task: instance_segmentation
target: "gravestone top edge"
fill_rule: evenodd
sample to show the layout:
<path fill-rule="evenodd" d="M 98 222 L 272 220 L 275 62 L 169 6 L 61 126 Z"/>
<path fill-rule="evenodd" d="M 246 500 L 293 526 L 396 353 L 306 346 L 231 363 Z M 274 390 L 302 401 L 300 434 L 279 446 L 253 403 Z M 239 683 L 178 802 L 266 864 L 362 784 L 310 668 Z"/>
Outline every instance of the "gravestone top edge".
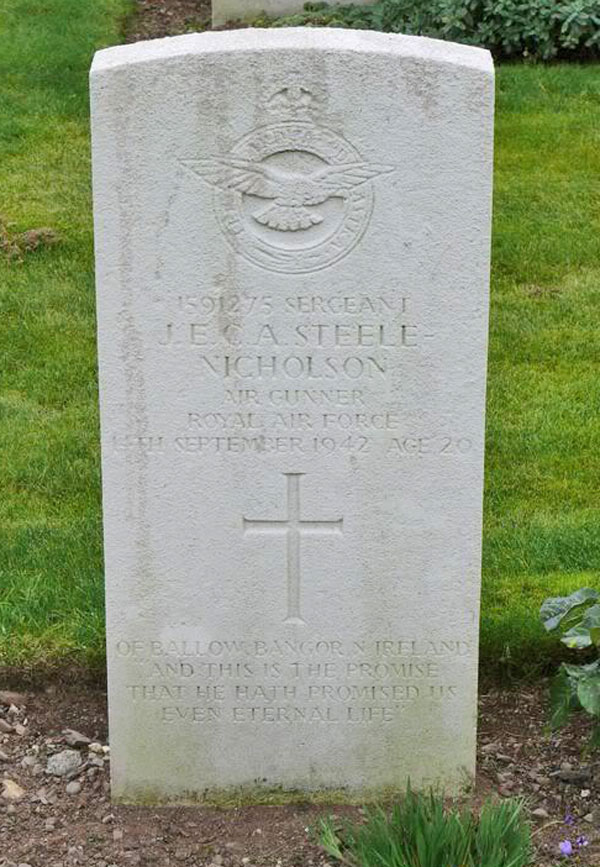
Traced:
<path fill-rule="evenodd" d="M 486 49 L 427 37 L 337 28 L 316 28 L 294 27 L 277 29 L 257 28 L 188 34 L 109 47 L 96 52 L 91 69 L 91 76 L 130 65 L 181 58 L 188 56 L 234 52 L 245 52 L 288 50 L 334 50 L 367 54 L 387 54 L 435 63 L 470 68 L 492 76 L 494 69 L 491 53 Z"/>

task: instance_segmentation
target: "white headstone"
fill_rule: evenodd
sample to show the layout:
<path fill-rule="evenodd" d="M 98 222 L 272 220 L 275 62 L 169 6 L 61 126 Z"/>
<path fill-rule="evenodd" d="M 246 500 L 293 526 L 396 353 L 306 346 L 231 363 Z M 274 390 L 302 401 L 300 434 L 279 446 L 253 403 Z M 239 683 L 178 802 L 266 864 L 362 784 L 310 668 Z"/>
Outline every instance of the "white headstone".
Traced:
<path fill-rule="evenodd" d="M 288 15 L 302 11 L 307 0 L 212 0 L 212 21 L 214 26 L 223 25 L 229 21 L 242 20 L 250 20 L 263 13 L 273 17 Z M 376 1 L 375 0 L 337 0 L 330 5 L 367 5 Z"/>
<path fill-rule="evenodd" d="M 93 143 L 113 796 L 139 802 L 212 798 L 229 789 L 345 789 L 357 795 L 438 781 L 456 788 L 474 769 L 492 147 L 493 70 L 490 55 L 479 49 L 418 38 L 338 30 L 282 30 L 197 34 L 108 49 L 97 54 L 92 71 Z"/>

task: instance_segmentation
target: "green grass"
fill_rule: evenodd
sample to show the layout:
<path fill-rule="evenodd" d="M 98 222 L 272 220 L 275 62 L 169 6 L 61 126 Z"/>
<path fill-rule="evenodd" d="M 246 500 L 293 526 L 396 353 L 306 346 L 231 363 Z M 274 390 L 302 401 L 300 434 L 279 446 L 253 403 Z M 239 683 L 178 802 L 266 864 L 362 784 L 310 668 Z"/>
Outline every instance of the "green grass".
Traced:
<path fill-rule="evenodd" d="M 60 233 L 60 244 L 11 262 L 0 255 L 0 665 L 37 665 L 70 656 L 90 665 L 103 665 L 104 643 L 92 243 L 87 100 L 87 71 L 93 48 L 119 41 L 119 20 L 128 8 L 124 0 L 0 0 L 0 93 L 0 163 L 2 170 L 0 213 L 16 232 L 47 225 Z M 584 583 L 600 587 L 600 378 L 596 367 L 600 352 L 600 80 L 598 65 L 515 66 L 505 65 L 498 69 L 497 151 L 485 517 L 482 652 L 485 672 L 508 671 L 518 675 L 542 666 L 558 648 L 557 640 L 544 636 L 537 622 L 537 606 L 546 595 L 564 595 Z"/>
<path fill-rule="evenodd" d="M 30 255 L 21 263 L 0 258 L 0 662 L 7 665 L 41 661 L 73 652 L 93 662 L 102 659 L 103 610 L 93 276 L 93 247 L 89 163 L 87 73 L 93 49 L 120 41 L 120 18 L 128 9 L 124 0 L 0 0 L 0 157 L 1 175 L 0 214 L 16 233 L 46 225 L 59 232 L 59 245 Z"/>
<path fill-rule="evenodd" d="M 368 809 L 362 823 L 347 821 L 339 828 L 339 819 L 321 820 L 318 830 L 319 843 L 333 859 L 346 867 L 525 867 L 532 862 L 531 830 L 525 818 L 522 801 L 485 802 L 477 817 L 468 809 L 445 808 L 443 795 L 432 791 L 416 795 L 409 787 L 405 797 L 396 803 L 390 812 L 378 807 Z"/>
<path fill-rule="evenodd" d="M 502 660 L 514 672 L 542 663 L 550 650 L 558 650 L 555 638 L 541 636 L 535 612 L 545 595 L 565 595 L 580 585 L 600 585 L 600 444 L 598 359 L 600 355 L 600 84 L 597 66 L 558 65 L 548 66 L 501 66 L 498 72 L 494 242 L 489 370 L 482 632 L 482 653 L 490 668 Z"/>

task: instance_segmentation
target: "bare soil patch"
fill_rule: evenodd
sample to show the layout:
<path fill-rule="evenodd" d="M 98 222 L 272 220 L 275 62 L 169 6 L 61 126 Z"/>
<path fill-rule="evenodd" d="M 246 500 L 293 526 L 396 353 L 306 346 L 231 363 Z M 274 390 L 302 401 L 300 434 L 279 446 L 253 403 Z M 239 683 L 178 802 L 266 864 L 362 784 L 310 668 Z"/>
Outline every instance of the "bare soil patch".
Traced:
<path fill-rule="evenodd" d="M 131 42 L 180 35 L 192 32 L 200 32 L 213 29 L 224 30 L 249 27 L 246 21 L 231 21 L 214 29 L 211 25 L 211 0 L 161 0 L 137 0 L 134 13 L 129 17 L 125 30 L 125 42 Z"/>
<path fill-rule="evenodd" d="M 0 867 L 76 867 L 129 867 L 185 865 L 194 867 L 324 867 L 328 862 L 309 830 L 321 815 L 333 813 L 361 818 L 359 807 L 320 807 L 310 804 L 229 808 L 140 808 L 111 806 L 109 776 L 110 752 L 107 743 L 106 696 L 102 690 L 50 685 L 45 691 L 24 695 L 0 693 L 0 779 Z M 600 761 L 583 753 L 590 726 L 582 716 L 557 735 L 544 736 L 547 710 L 544 688 L 533 687 L 512 691 L 492 691 L 482 696 L 480 704 L 479 768 L 474 800 L 476 804 L 491 794 L 501 797 L 525 795 L 536 830 L 536 866 L 553 867 L 561 861 L 558 842 L 570 838 L 576 853 L 568 863 L 600 865 Z M 61 777 L 47 774 L 48 759 L 70 749 L 79 754 L 72 771 Z M 75 730 L 93 743 L 79 743 L 66 729 Z M 578 837 L 585 837 L 589 845 L 576 847 Z"/>
<path fill-rule="evenodd" d="M 210 28 L 211 16 L 211 0 L 161 0 L 137 0 L 136 10 L 129 20 L 126 35 L 126 42 L 132 42 L 182 34 L 188 32 L 201 31 Z"/>

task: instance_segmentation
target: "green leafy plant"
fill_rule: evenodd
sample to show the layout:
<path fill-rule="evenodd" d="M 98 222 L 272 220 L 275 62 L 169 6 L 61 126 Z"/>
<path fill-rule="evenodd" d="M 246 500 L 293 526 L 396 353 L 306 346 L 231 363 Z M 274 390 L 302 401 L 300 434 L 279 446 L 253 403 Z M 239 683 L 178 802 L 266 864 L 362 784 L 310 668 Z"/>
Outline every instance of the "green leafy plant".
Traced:
<path fill-rule="evenodd" d="M 525 57 L 546 60 L 558 57 L 597 58 L 600 52 L 600 0 L 431 0 L 427 3 L 417 0 L 380 0 L 369 6 L 341 6 L 306 2 L 304 12 L 272 21 L 261 19 L 260 24 L 270 23 L 274 26 L 303 25 L 361 28 L 426 36 L 487 47 L 498 57 Z"/>
<path fill-rule="evenodd" d="M 531 833 L 523 813 L 523 803 L 519 799 L 485 803 L 477 818 L 468 810 L 445 809 L 443 796 L 432 791 L 426 794 L 415 793 L 409 787 L 406 796 L 389 812 L 379 807 L 367 811 L 363 824 L 347 822 L 340 828 L 332 819 L 322 820 L 319 827 L 319 841 L 330 856 L 349 867 L 450 867 L 524 867 L 531 862 Z"/>
<path fill-rule="evenodd" d="M 600 593 L 590 588 L 582 588 L 566 597 L 554 597 L 546 599 L 540 608 L 540 618 L 547 632 L 562 632 L 561 640 L 568 648 L 581 651 L 593 649 L 600 654 Z M 592 747 L 600 745 L 600 657 L 579 665 L 562 663 L 551 687 L 551 727 L 556 728 L 564 725 L 573 710 L 581 708 L 595 718 L 591 742 Z"/>

